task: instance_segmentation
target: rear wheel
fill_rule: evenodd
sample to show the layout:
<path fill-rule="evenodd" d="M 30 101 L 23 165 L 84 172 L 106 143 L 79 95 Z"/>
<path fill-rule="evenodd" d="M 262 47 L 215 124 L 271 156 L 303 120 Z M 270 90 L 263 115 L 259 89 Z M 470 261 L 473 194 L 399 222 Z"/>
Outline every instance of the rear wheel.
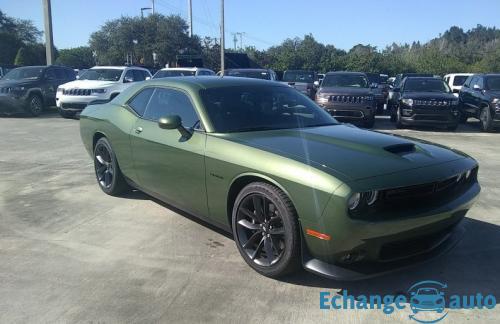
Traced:
<path fill-rule="evenodd" d="M 396 127 L 399 129 L 405 128 L 405 126 L 402 121 L 401 113 L 401 109 L 397 108 L 396 111 L 396 115 L 395 119 L 396 123 Z"/>
<path fill-rule="evenodd" d="M 129 188 L 129 187 L 122 174 L 115 155 L 108 140 L 104 137 L 102 137 L 96 143 L 94 151 L 94 163 L 96 179 L 101 189 L 107 194 L 115 196 L 120 194 Z"/>
<path fill-rule="evenodd" d="M 44 108 L 43 100 L 41 96 L 37 94 L 31 94 L 28 99 L 27 112 L 33 116 L 39 116 L 42 112 Z"/>
<path fill-rule="evenodd" d="M 479 118 L 480 116 L 481 130 L 485 132 L 491 132 L 493 129 L 493 122 L 490 111 L 489 107 L 483 107 L 481 110 Z"/>
<path fill-rule="evenodd" d="M 240 254 L 248 265 L 258 272 L 266 276 L 276 278 L 296 271 L 300 265 L 300 236 L 296 213 L 291 201 L 280 189 L 267 183 L 255 182 L 244 187 L 237 197 L 232 212 L 232 226 L 234 238 Z"/>

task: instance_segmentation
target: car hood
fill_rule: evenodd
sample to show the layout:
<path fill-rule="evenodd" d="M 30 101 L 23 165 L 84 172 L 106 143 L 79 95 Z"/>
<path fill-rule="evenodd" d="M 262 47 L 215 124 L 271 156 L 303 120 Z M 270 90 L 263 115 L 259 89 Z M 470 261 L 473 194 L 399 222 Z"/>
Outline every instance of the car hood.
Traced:
<path fill-rule="evenodd" d="M 309 128 L 305 128 L 300 131 L 290 129 L 282 130 L 236 133 L 228 134 L 227 139 L 292 159 L 315 167 L 335 176 L 341 176 L 343 181 L 359 180 L 448 162 L 468 157 L 463 153 L 452 150 L 445 147 L 423 141 L 417 140 L 360 129 L 352 126 L 339 124 L 339 125 Z"/>
<path fill-rule="evenodd" d="M 421 100 L 427 100 L 431 99 L 444 100 L 452 100 L 456 98 L 452 93 L 448 93 L 428 92 L 405 92 L 402 94 L 402 98 L 414 99 Z"/>
<path fill-rule="evenodd" d="M 362 95 L 370 95 L 374 93 L 370 89 L 366 88 L 336 87 L 321 87 L 319 91 L 319 92 L 323 94 L 336 95 L 355 95 L 353 96 Z"/>
<path fill-rule="evenodd" d="M 113 81 L 109 81 L 89 80 L 76 80 L 64 84 L 60 86 L 61 88 L 70 89 L 68 88 L 75 89 L 93 89 L 97 88 L 108 87 L 116 85 L 119 82 Z"/>

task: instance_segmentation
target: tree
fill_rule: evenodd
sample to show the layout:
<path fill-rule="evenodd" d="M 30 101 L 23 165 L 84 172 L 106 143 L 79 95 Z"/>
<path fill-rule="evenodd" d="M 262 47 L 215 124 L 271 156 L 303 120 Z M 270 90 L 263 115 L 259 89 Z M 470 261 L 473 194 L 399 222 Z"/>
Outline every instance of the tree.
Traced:
<path fill-rule="evenodd" d="M 13 64 L 20 47 L 27 46 L 36 44 L 40 39 L 42 32 L 35 27 L 31 21 L 13 18 L 6 15 L 0 10 L 0 64 Z"/>
<path fill-rule="evenodd" d="M 87 46 L 80 47 L 68 49 L 63 49 L 59 51 L 59 55 L 56 60 L 56 64 L 74 68 L 79 69 L 86 69 L 91 67 L 95 65 L 95 62 L 91 48 Z"/>
<path fill-rule="evenodd" d="M 97 52 L 97 59 L 99 64 L 123 64 L 126 60 L 128 54 L 132 55 L 134 64 L 138 64 L 153 65 L 153 51 L 157 54 L 158 62 L 162 65 L 169 63 L 174 63 L 178 54 L 199 54 L 201 50 L 200 40 L 197 36 L 189 37 L 187 23 L 180 16 L 166 16 L 159 14 L 154 14 L 144 18 L 136 17 L 122 17 L 108 22 L 98 31 L 93 33 L 90 38 L 90 47 Z"/>

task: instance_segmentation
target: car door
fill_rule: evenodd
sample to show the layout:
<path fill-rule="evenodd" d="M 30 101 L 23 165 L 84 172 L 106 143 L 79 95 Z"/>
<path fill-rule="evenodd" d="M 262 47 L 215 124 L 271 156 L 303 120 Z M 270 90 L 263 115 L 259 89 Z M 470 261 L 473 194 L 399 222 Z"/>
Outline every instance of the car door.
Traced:
<path fill-rule="evenodd" d="M 134 128 L 131 132 L 131 143 L 135 169 L 138 176 L 139 185 L 146 191 L 151 193 L 176 206 L 200 216 L 208 216 L 205 180 L 205 151 L 206 135 L 199 126 L 199 118 L 188 94 L 180 90 L 170 88 L 156 87 L 146 108 L 143 117 L 138 119 Z M 188 139 L 183 138 L 177 129 L 169 130 L 161 129 L 158 124 L 159 118 L 171 115 L 177 115 L 181 117 L 184 127 L 194 129 L 192 136 Z"/>
<path fill-rule="evenodd" d="M 473 90 L 472 88 L 475 81 L 477 77 L 476 76 L 472 76 L 466 82 L 463 86 L 460 94 L 464 109 L 469 112 L 473 112 L 474 111 L 472 103 L 473 99 Z"/>

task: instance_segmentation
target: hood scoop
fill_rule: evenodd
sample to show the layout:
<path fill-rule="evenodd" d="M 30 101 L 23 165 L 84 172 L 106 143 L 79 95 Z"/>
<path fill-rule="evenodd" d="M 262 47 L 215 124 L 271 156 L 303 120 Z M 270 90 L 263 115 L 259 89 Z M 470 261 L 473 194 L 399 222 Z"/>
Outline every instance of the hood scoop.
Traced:
<path fill-rule="evenodd" d="M 401 155 L 412 153 L 416 151 L 416 149 L 415 144 L 411 143 L 404 143 L 400 144 L 396 144 L 384 147 L 384 151 L 385 150 L 391 153 Z"/>

